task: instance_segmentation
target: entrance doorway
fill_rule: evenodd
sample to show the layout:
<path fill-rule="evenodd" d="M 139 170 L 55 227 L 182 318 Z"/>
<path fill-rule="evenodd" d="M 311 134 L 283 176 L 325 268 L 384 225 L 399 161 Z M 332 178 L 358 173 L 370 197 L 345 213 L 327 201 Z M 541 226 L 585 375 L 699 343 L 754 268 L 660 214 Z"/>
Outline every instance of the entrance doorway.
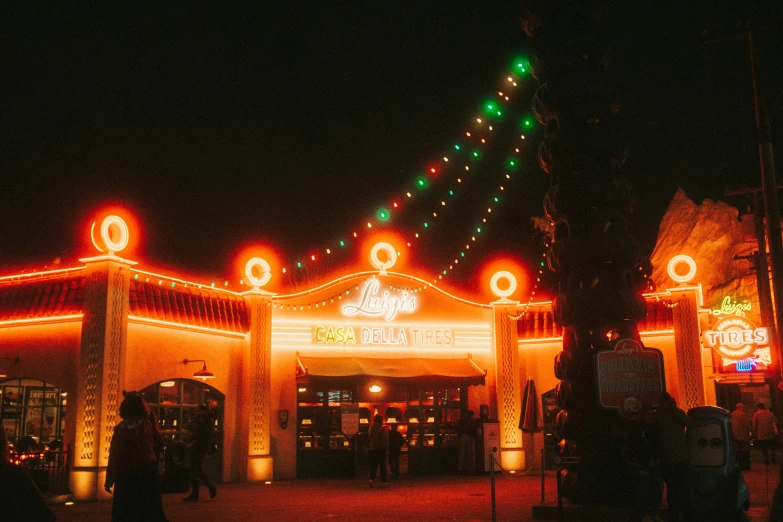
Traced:
<path fill-rule="evenodd" d="M 406 442 L 401 451 L 400 474 L 454 473 L 457 468 L 459 442 L 456 427 L 458 420 L 467 413 L 467 385 L 438 387 L 413 384 L 400 384 L 332 386 L 324 379 L 313 379 L 298 386 L 297 433 L 297 478 L 324 477 L 352 477 L 365 475 L 369 469 L 368 446 L 368 431 L 376 414 L 382 415 L 385 429 L 397 428 Z M 341 431 L 341 407 L 342 403 L 357 404 L 359 413 L 359 432 L 349 439 Z"/>
<path fill-rule="evenodd" d="M 225 395 L 202 382 L 188 379 L 171 379 L 151 385 L 140 391 L 148 407 L 156 416 L 166 444 L 165 457 L 165 468 L 162 487 L 165 492 L 186 492 L 189 488 L 189 474 L 187 448 L 190 438 L 191 419 L 196 413 L 199 405 L 208 404 L 215 427 L 215 453 L 206 457 L 203 463 L 203 469 L 213 483 L 222 483 L 223 416 Z"/>

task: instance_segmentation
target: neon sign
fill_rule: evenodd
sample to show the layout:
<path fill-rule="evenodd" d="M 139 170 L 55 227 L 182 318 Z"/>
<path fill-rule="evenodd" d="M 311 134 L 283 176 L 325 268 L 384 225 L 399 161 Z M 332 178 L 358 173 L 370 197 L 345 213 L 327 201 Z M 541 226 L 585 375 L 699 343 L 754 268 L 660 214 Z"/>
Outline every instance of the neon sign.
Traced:
<path fill-rule="evenodd" d="M 451 329 L 417 327 L 418 328 L 369 327 L 319 326 L 313 329 L 313 339 L 316 344 L 336 344 L 347 345 L 351 344 L 376 345 L 414 346 L 452 346 L 454 342 L 454 335 Z"/>
<path fill-rule="evenodd" d="M 400 292 L 401 297 L 390 297 L 390 292 L 385 290 L 379 298 L 380 283 L 376 278 L 366 282 L 360 297 L 358 304 L 347 304 L 342 307 L 342 313 L 347 316 L 363 315 L 373 317 L 383 316 L 388 321 L 393 321 L 399 312 L 411 313 L 416 310 L 416 298 L 410 295 L 405 291 Z"/>
<path fill-rule="evenodd" d="M 764 327 L 756 328 L 754 324 L 742 317 L 732 316 L 718 321 L 713 328 L 704 333 L 704 346 L 713 347 L 723 358 L 737 361 L 748 358 L 759 346 L 769 345 L 769 330 Z"/>
<path fill-rule="evenodd" d="M 751 311 L 753 305 L 747 300 L 745 300 L 740 303 L 728 296 L 725 296 L 721 303 L 720 308 L 712 309 L 712 315 L 718 316 L 721 315 L 735 315 L 741 317 L 745 317 L 745 312 Z"/>

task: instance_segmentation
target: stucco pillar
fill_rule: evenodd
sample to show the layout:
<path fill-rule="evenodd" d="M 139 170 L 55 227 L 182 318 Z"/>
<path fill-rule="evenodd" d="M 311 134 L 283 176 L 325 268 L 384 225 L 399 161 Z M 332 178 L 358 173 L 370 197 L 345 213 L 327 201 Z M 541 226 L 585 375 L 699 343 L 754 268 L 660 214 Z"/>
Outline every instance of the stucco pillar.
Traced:
<path fill-rule="evenodd" d="M 73 464 L 70 476 L 70 486 L 76 500 L 89 500 L 108 497 L 103 487 L 110 445 L 115 425 L 120 421 L 118 411 L 122 398 L 127 340 L 127 321 L 129 305 L 130 267 L 136 263 L 113 256 L 101 256 L 79 260 L 86 263 L 81 342 L 79 353 L 76 399 L 73 403 L 76 410 L 76 425 L 73 452 Z"/>
<path fill-rule="evenodd" d="M 245 299 L 250 319 L 250 332 L 243 346 L 242 363 L 239 425 L 241 440 L 241 454 L 246 456 L 246 463 L 244 481 L 251 482 L 273 480 L 273 458 L 271 454 L 271 433 L 272 425 L 277 413 L 272 411 L 271 398 L 271 336 L 272 326 L 271 297 L 275 294 L 256 289 L 242 294 Z"/>
<path fill-rule="evenodd" d="M 518 302 L 502 299 L 493 303 L 493 340 L 495 352 L 496 396 L 498 418 L 500 425 L 500 462 L 505 470 L 522 470 L 525 466 L 525 458 L 522 434 L 519 428 L 519 417 L 521 410 L 521 391 L 520 362 L 517 343 L 517 323 L 510 317 L 516 314 Z"/>
<path fill-rule="evenodd" d="M 705 392 L 705 382 L 712 374 L 711 354 L 707 353 L 704 358 L 701 343 L 699 321 L 699 310 L 701 303 L 700 289 L 696 287 L 686 287 L 667 290 L 672 294 L 674 335 L 677 358 L 677 372 L 679 395 L 678 406 L 686 411 L 693 407 L 707 404 Z M 708 367 L 704 368 L 706 358 Z"/>

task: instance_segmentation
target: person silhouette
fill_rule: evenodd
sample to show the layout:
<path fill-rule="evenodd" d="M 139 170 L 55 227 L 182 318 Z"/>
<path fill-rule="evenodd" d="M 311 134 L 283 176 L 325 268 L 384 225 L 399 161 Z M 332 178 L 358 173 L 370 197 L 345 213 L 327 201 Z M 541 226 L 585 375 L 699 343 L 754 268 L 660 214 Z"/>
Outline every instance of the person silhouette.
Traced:
<path fill-rule="evenodd" d="M 123 392 L 124 399 L 119 407 L 119 415 L 123 420 L 115 427 L 110 446 L 108 463 L 104 488 L 109 493 L 113 493 L 112 521 L 167 522 L 163 509 L 158 473 L 158 459 L 164 448 L 164 442 L 155 418 L 148 410 L 141 396 L 135 391 Z"/>

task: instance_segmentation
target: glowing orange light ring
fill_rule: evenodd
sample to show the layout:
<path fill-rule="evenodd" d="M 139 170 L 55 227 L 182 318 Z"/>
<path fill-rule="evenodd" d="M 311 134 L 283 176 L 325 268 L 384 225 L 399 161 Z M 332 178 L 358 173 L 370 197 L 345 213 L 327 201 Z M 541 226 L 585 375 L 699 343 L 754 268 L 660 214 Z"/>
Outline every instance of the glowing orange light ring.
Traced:
<path fill-rule="evenodd" d="M 695 277 L 697 268 L 695 261 L 689 256 L 682 254 L 672 257 L 667 266 L 667 271 L 669 276 L 675 283 L 684 284 L 690 282 Z M 683 275 L 678 274 L 675 269 L 681 262 L 687 265 L 689 269 L 687 273 Z"/>
<path fill-rule="evenodd" d="M 271 278 L 272 274 L 271 268 L 267 261 L 259 257 L 254 257 L 247 261 L 245 268 L 245 276 L 252 286 L 257 287 L 261 287 L 268 283 Z M 261 273 L 261 277 L 256 277 L 253 272 L 253 268 L 258 267 Z"/>
<path fill-rule="evenodd" d="M 384 271 L 391 268 L 396 263 L 397 257 L 397 251 L 392 245 L 386 242 L 379 242 L 374 245 L 370 251 L 369 258 L 371 265 L 379 271 Z M 382 250 L 387 253 L 388 259 L 383 263 L 378 257 L 378 253 Z"/>
<path fill-rule="evenodd" d="M 106 249 L 110 255 L 112 255 L 126 248 L 129 242 L 129 230 L 127 224 L 121 217 L 114 215 L 108 215 L 102 221 L 100 227 L 100 236 Z M 91 238 L 93 243 L 100 252 L 105 252 L 96 242 L 94 233 L 96 224 L 94 221 L 91 228 Z M 112 230 L 119 234 L 119 240 L 115 241 L 111 239 L 110 233 Z"/>
<path fill-rule="evenodd" d="M 490 281 L 490 288 L 493 294 L 499 298 L 506 298 L 513 294 L 517 287 L 517 282 L 515 277 L 510 271 L 497 271 L 492 277 Z M 510 286 L 504 290 L 498 287 L 498 283 L 502 279 L 506 279 Z"/>

